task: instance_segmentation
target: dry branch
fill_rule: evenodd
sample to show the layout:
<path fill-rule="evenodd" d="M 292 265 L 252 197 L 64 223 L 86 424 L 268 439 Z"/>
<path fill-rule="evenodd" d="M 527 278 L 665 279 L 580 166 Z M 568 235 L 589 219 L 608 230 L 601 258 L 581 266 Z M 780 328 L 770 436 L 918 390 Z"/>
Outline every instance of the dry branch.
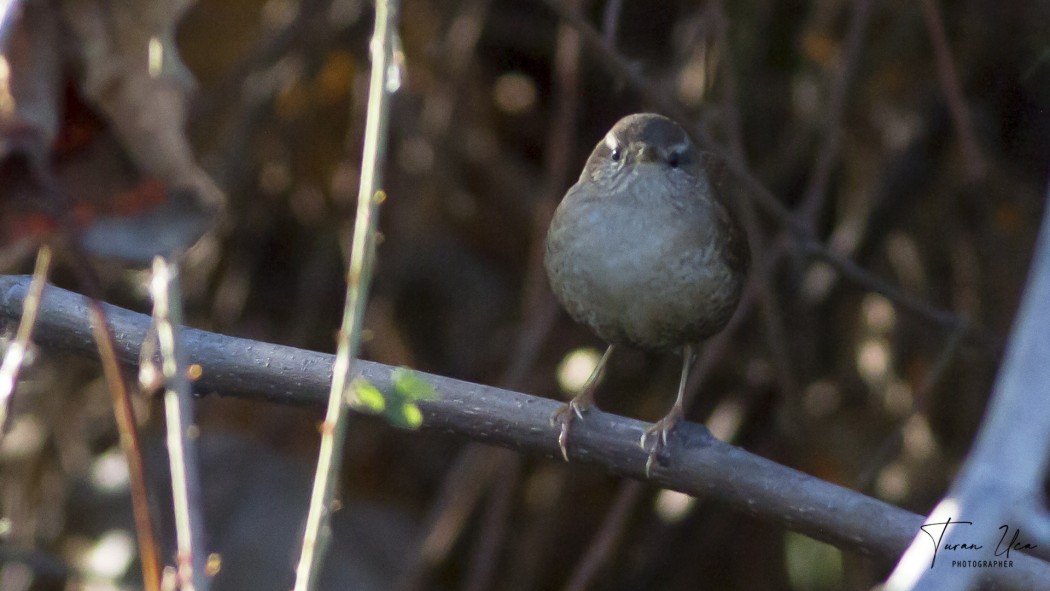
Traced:
<path fill-rule="evenodd" d="M 919 530 L 923 517 L 776 463 L 712 438 L 702 426 L 684 422 L 672 437 L 667 464 L 654 467 L 652 484 L 710 499 L 837 546 L 892 561 L 902 554 Z M 204 373 L 197 383 L 198 392 L 321 407 L 329 387 L 333 359 L 331 355 L 184 328 L 180 333 L 191 362 L 201 364 Z M 442 398 L 420 404 L 426 431 L 448 434 L 560 460 L 556 429 L 547 422 L 558 402 L 525 394 L 423 373 Z M 576 426 L 570 454 L 572 461 L 592 464 L 618 475 L 643 480 L 647 454 L 636 444 L 647 423 L 595 410 Z M 85 297 L 55 287 L 46 291 L 37 325 L 39 346 L 95 355 Z M 135 367 L 150 317 L 113 306 L 104 306 L 115 336 L 117 357 L 129 368 Z M 1050 565 L 1035 558 L 1016 554 L 1015 568 L 988 572 L 1002 584 L 1019 589 L 1050 587 Z M 0 276 L 0 322 L 17 323 L 29 284 L 29 277 Z M 382 390 L 390 390 L 392 366 L 360 360 L 354 364 L 365 378 Z"/>

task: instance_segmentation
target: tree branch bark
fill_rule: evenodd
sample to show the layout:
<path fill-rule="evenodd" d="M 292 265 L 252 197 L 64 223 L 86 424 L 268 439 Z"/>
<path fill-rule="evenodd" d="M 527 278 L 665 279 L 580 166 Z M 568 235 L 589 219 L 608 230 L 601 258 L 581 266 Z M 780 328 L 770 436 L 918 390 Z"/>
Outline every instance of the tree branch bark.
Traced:
<path fill-rule="evenodd" d="M 816 539 L 889 562 L 897 559 L 914 539 L 925 518 L 886 503 L 811 476 L 714 439 L 702 426 L 685 422 L 672 434 L 667 461 L 653 468 L 651 484 L 722 502 L 749 515 L 775 522 Z M 181 334 L 190 363 L 200 363 L 204 372 L 195 385 L 198 392 L 322 408 L 331 378 L 333 356 L 183 327 Z M 548 421 L 558 402 L 521 393 L 429 374 L 421 374 L 437 390 L 441 399 L 419 404 L 424 416 L 423 429 L 544 456 L 561 462 L 556 430 Z M 647 423 L 594 410 L 574 427 L 570 456 L 572 461 L 597 465 L 611 473 L 644 481 L 647 455 L 637 443 Z M 84 296 L 51 287 L 45 292 L 38 320 L 36 342 L 41 346 L 96 356 Z M 120 361 L 130 368 L 137 366 L 140 346 L 150 317 L 113 306 L 106 306 Z M 1050 564 L 1024 554 L 1014 553 L 1015 568 L 986 570 L 999 584 L 1016 589 L 1050 588 Z M 17 323 L 29 284 L 29 277 L 0 276 L 0 324 Z M 390 391 L 392 367 L 363 360 L 354 363 L 361 375 L 381 390 Z"/>

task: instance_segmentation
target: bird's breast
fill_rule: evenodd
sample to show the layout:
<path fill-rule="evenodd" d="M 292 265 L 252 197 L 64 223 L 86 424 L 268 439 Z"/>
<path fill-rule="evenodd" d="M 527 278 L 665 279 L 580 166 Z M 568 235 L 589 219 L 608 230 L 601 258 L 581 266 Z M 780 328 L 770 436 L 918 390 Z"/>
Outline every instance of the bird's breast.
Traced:
<path fill-rule="evenodd" d="M 574 318 L 590 326 L 607 341 L 655 349 L 672 347 L 703 338 L 720 329 L 736 306 L 742 282 L 726 264 L 722 247 L 725 241 L 717 221 L 716 205 L 698 199 L 692 202 L 656 192 L 627 191 L 627 198 L 616 199 L 590 194 L 578 185 L 566 196 L 555 215 L 548 236 L 546 264 L 553 290 Z"/>

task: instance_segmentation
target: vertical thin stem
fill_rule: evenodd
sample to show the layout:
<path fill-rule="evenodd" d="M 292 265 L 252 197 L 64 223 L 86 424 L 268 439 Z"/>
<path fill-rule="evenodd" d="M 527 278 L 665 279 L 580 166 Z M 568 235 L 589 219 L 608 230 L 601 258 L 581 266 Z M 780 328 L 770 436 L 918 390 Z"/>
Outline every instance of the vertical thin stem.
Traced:
<path fill-rule="evenodd" d="M 104 310 L 97 299 L 88 297 L 88 304 L 91 326 L 98 349 L 103 371 L 112 399 L 115 418 L 120 436 L 120 445 L 128 463 L 133 515 L 137 533 L 145 590 L 150 591 L 159 591 L 161 574 L 160 564 L 149 505 L 140 445 L 129 393 L 116 356 L 113 337 Z M 91 287 L 90 291 L 97 293 L 96 284 L 92 282 L 87 284 Z"/>
<path fill-rule="evenodd" d="M 932 43 L 937 71 L 960 143 L 962 153 L 967 165 L 966 170 L 970 180 L 977 180 L 987 172 L 987 166 L 975 135 L 968 107 L 961 86 L 942 18 L 938 2 L 934 0 L 923 0 L 922 4 L 923 14 Z"/>
<path fill-rule="evenodd" d="M 36 321 L 40 303 L 49 272 L 51 259 L 51 248 L 43 244 L 38 251 L 31 283 L 23 305 L 22 316 L 14 340 L 9 346 L 0 365 L 0 435 L 2 435 L 7 418 L 10 402 L 20 370 L 23 366 L 30 343 L 31 334 Z"/>
<path fill-rule="evenodd" d="M 850 84 L 855 76 L 863 47 L 864 36 L 872 11 L 872 0 L 854 0 L 852 14 L 843 54 L 831 73 L 830 80 L 831 89 L 824 118 L 827 124 L 824 139 L 813 166 L 808 185 L 801 205 L 799 214 L 812 234 L 827 200 L 828 185 L 835 167 L 839 161 L 839 157 L 843 135 L 842 123 L 845 115 Z"/>
<path fill-rule="evenodd" d="M 182 322 L 181 296 L 178 284 L 178 264 L 163 257 L 156 257 L 153 262 L 153 276 L 150 287 L 154 303 L 153 320 L 157 333 L 165 383 L 164 403 L 170 468 L 171 472 L 177 547 L 177 578 L 179 588 L 184 591 L 206 591 L 208 587 L 203 540 L 203 520 L 200 510 L 200 481 L 196 449 L 196 438 L 190 435 L 193 425 L 193 402 L 185 355 L 179 342 L 177 326 Z"/>
<path fill-rule="evenodd" d="M 399 45 L 396 38 L 397 0 L 376 0 L 375 29 L 371 44 L 372 65 L 357 213 L 349 258 L 348 287 L 327 409 L 321 432 L 319 456 L 300 558 L 297 567 L 295 591 L 308 591 L 315 588 L 326 549 L 329 532 L 328 522 L 342 460 L 342 449 L 346 431 L 345 391 L 350 381 L 353 359 L 359 352 L 361 329 L 370 281 L 375 244 L 376 209 L 386 196 L 382 189 L 382 167 L 385 159 L 390 96 L 400 87 L 401 73 L 395 60 L 395 53 Z"/>

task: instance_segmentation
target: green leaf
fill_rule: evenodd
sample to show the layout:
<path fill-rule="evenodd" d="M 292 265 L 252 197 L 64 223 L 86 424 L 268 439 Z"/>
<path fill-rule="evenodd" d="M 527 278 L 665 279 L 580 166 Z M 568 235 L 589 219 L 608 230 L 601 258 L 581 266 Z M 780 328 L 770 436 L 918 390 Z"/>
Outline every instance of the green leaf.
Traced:
<path fill-rule="evenodd" d="M 352 382 L 350 390 L 352 395 L 348 401 L 351 406 L 357 409 L 378 414 L 383 413 L 387 406 L 387 401 L 384 395 L 372 384 L 363 378 L 359 377 Z"/>
<path fill-rule="evenodd" d="M 392 391 L 386 393 L 382 392 L 374 385 L 362 377 L 355 378 L 348 389 L 346 395 L 347 403 L 355 409 L 381 415 L 394 426 L 407 429 L 418 429 L 424 420 L 421 410 L 414 402 L 437 399 L 438 396 L 433 386 L 410 369 L 401 367 L 394 370 L 391 375 Z"/>
<path fill-rule="evenodd" d="M 407 422 L 413 429 L 417 429 L 422 425 L 423 417 L 419 408 L 414 404 L 406 404 L 403 408 L 403 412 Z"/>
<path fill-rule="evenodd" d="M 421 377 L 415 372 L 408 368 L 400 367 L 393 370 L 391 374 L 391 379 L 394 386 L 395 392 L 405 399 L 412 402 L 420 401 L 433 400 L 438 398 L 437 394 L 433 385 Z"/>
<path fill-rule="evenodd" d="M 388 421 L 398 427 L 415 430 L 419 428 L 422 424 L 423 418 L 420 410 L 414 403 L 405 403 L 395 407 L 392 406 L 385 415 Z"/>

